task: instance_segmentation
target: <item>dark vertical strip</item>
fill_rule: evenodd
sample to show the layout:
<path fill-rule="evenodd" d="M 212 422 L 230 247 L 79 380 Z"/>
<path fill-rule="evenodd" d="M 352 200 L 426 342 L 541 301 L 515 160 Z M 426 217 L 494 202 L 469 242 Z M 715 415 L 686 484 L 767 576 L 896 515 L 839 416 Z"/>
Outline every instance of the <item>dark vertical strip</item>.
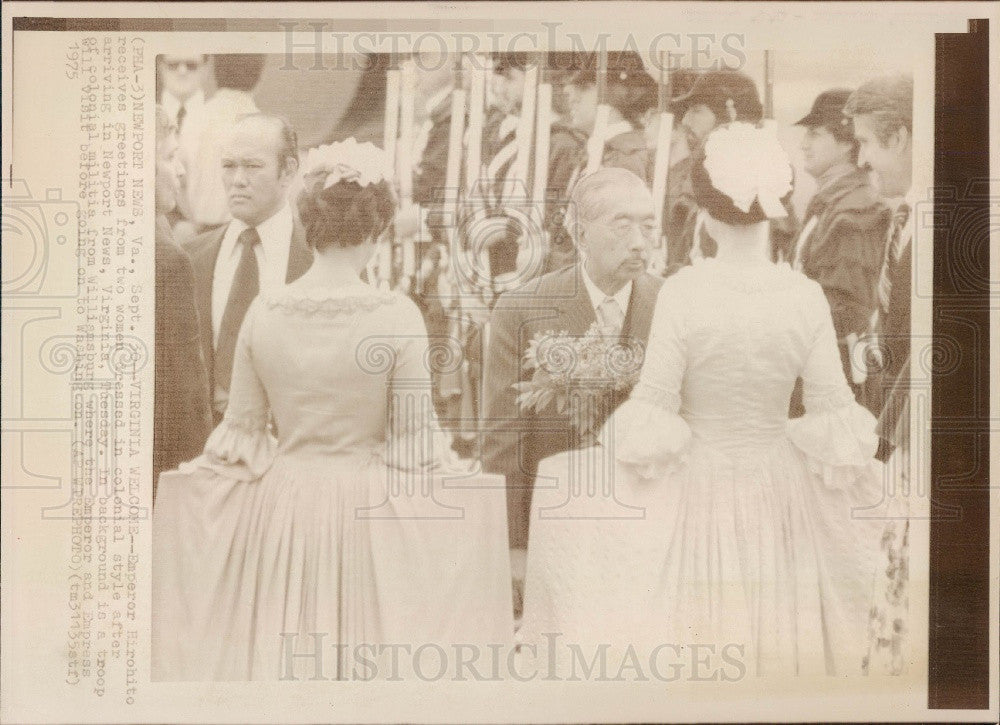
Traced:
<path fill-rule="evenodd" d="M 974 20 L 968 34 L 936 34 L 934 197 L 934 290 L 931 461 L 930 583 L 928 707 L 935 709 L 987 709 L 989 702 L 989 545 L 990 539 L 989 456 L 989 288 L 989 91 L 988 20 Z M 958 352 L 954 366 L 945 360 L 947 351 Z"/>

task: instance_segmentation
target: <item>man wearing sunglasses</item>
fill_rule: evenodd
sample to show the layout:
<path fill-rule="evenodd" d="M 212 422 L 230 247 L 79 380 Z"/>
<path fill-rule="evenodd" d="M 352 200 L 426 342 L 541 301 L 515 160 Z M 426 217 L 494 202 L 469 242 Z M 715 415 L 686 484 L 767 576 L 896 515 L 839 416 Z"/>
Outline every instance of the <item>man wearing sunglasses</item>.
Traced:
<path fill-rule="evenodd" d="M 179 134 L 183 131 L 185 122 L 192 113 L 198 114 L 204 103 L 203 78 L 202 68 L 205 62 L 205 55 L 164 55 L 159 57 L 159 74 L 162 84 L 160 104 L 167 113 L 171 121 L 177 128 Z"/>

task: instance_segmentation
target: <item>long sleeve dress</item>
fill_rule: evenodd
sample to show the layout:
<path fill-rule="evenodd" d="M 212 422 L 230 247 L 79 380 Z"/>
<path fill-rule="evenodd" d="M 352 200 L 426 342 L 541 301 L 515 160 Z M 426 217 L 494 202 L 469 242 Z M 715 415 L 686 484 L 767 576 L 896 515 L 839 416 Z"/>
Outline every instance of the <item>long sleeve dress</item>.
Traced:
<path fill-rule="evenodd" d="M 605 426 L 599 446 L 546 459 L 539 468 L 532 514 L 521 638 L 566 664 L 569 650 L 551 647 L 545 633 L 562 632 L 567 643 L 616 643 L 620 651 L 639 642 L 650 652 L 658 645 L 733 647 L 750 674 L 848 674 L 861 672 L 885 506 L 873 415 L 856 403 L 844 377 L 828 304 L 819 285 L 784 264 L 762 263 L 753 270 L 706 258 L 666 279 L 659 296 L 639 383 Z M 805 416 L 788 420 L 788 401 L 797 377 L 804 379 Z"/>
<path fill-rule="evenodd" d="M 209 438 L 203 456 L 160 478 L 153 537 L 153 675 L 158 680 L 228 680 L 310 678 L 316 674 L 314 659 L 293 656 L 323 651 L 321 675 L 329 680 L 394 676 L 372 648 L 393 645 L 508 642 L 513 633 L 503 482 L 501 477 L 431 470 L 448 448 L 436 429 L 430 395 L 428 343 L 419 309 L 406 296 L 378 291 L 360 282 L 340 288 L 291 286 L 259 296 L 248 311 L 238 339 L 230 402 L 224 419 Z M 402 677 L 410 660 L 396 651 Z M 376 674 L 362 659 L 378 660 Z"/>

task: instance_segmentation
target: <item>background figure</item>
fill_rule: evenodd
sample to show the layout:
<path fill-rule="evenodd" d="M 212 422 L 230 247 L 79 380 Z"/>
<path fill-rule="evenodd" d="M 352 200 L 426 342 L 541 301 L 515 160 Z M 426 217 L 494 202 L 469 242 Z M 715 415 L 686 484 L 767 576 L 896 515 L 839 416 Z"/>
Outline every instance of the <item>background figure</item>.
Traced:
<path fill-rule="evenodd" d="M 407 290 L 421 311 L 432 346 L 441 343 L 449 332 L 449 324 L 439 292 L 441 249 L 448 242 L 439 219 L 440 203 L 446 180 L 451 114 L 451 94 L 456 84 L 455 58 L 448 54 L 428 54 L 415 55 L 416 87 L 416 103 L 414 145 L 413 207 L 397 216 L 395 227 L 398 242 L 413 241 L 415 245 L 416 273 Z M 449 401 L 441 395 L 441 375 L 439 370 L 431 370 L 435 407 L 444 425 L 450 425 L 452 417 L 446 407 Z"/>
<path fill-rule="evenodd" d="M 518 193 L 522 190 L 512 188 L 508 176 L 517 156 L 516 132 L 520 117 L 528 55 L 523 52 L 494 53 L 491 83 L 493 105 L 489 111 L 484 125 L 483 156 L 486 165 L 485 172 L 489 187 L 486 197 L 490 212 L 498 216 L 504 216 L 507 196 Z M 490 273 L 493 280 L 516 272 L 520 230 L 516 224 L 496 225 L 497 233 L 486 242 Z"/>
<path fill-rule="evenodd" d="M 883 259 L 887 226 L 891 215 L 872 185 L 868 171 L 857 166 L 857 145 L 851 120 L 842 113 L 851 91 L 846 89 L 835 89 L 819 94 L 809 113 L 796 123 L 806 128 L 801 145 L 806 171 L 817 181 L 817 190 L 806 209 L 800 234 L 791 260 L 794 267 L 821 284 L 830 305 L 846 377 L 857 399 L 861 400 L 861 382 L 865 377 L 851 363 L 851 354 L 865 334 L 877 307 L 876 284 Z"/>
<path fill-rule="evenodd" d="M 725 69 L 707 71 L 695 79 L 688 93 L 673 100 L 673 108 L 683 112 L 681 123 L 689 152 L 686 158 L 677 160 L 670 170 L 664 213 L 664 221 L 668 244 L 668 270 L 687 264 L 693 258 L 715 256 L 715 243 L 699 222 L 699 210 L 691 187 L 690 174 L 703 153 L 703 144 L 708 134 L 718 126 L 735 121 L 759 124 L 763 117 L 763 107 L 754 81 L 739 71 Z M 789 198 L 783 201 L 787 216 L 772 220 L 770 231 L 773 259 L 787 259 L 794 243 L 798 225 Z"/>
<path fill-rule="evenodd" d="M 912 256 L 914 224 L 913 215 L 917 196 L 912 187 L 912 149 L 913 80 L 911 76 L 897 75 L 872 80 L 860 86 L 847 101 L 845 113 L 852 118 L 859 147 L 858 164 L 872 168 L 878 179 L 881 192 L 894 208 L 877 285 L 878 309 L 871 329 L 875 354 L 865 391 L 871 408 L 880 410 L 878 423 L 879 445 L 877 457 L 891 464 L 886 468 L 898 493 L 909 494 L 910 468 L 909 386 Z M 894 517 L 889 520 L 882 543 L 889 580 L 879 581 L 869 623 L 869 650 L 865 663 L 868 671 L 898 674 L 905 668 L 904 644 L 908 628 L 908 536 L 909 522 L 904 500 L 897 495 Z"/>
<path fill-rule="evenodd" d="M 184 159 L 187 171 L 187 192 L 189 219 L 199 232 L 211 227 L 226 223 L 231 219 L 226 192 L 220 171 L 222 146 L 231 126 L 242 116 L 258 112 L 252 93 L 259 80 L 266 56 L 259 54 L 222 54 L 213 57 L 213 68 L 217 89 L 203 107 L 199 138 L 192 146 L 193 156 Z"/>
<path fill-rule="evenodd" d="M 604 148 L 601 165 L 627 169 L 644 180 L 648 187 L 652 182 L 652 157 L 644 132 L 643 122 L 657 102 L 657 84 L 645 69 L 640 54 L 633 52 L 608 52 L 605 102 L 610 108 L 604 142 Z M 573 125 L 588 136 L 593 132 L 599 101 L 596 84 L 596 63 L 589 62 L 573 76 L 566 89 L 568 106 Z"/>
<path fill-rule="evenodd" d="M 308 269 L 313 259 L 301 225 L 293 215 L 286 197 L 289 186 L 298 169 L 297 141 L 294 130 L 280 117 L 257 114 L 243 117 L 231 127 L 223 143 L 220 171 L 227 196 L 232 222 L 197 236 L 186 245 L 194 267 L 196 298 L 202 324 L 202 347 L 210 374 L 215 420 L 219 421 L 226 409 L 236 338 L 246 310 L 259 291 L 295 280 Z"/>
<path fill-rule="evenodd" d="M 181 162 L 186 165 L 195 156 L 202 123 L 205 98 L 204 88 L 206 55 L 202 54 L 158 56 L 159 102 L 176 130 Z M 187 207 L 188 195 L 186 189 L 187 178 L 182 178 L 181 183 L 181 193 L 177 200 L 177 205 L 167 216 L 172 227 L 190 218 L 190 211 Z M 182 242 L 190 237 L 190 227 L 181 227 Z"/>
<path fill-rule="evenodd" d="M 550 132 L 550 149 L 548 179 L 549 202 L 546 206 L 546 231 L 548 238 L 548 253 L 545 261 L 544 272 L 556 271 L 577 262 L 577 250 L 564 224 L 564 219 L 572 181 L 586 161 L 587 133 L 573 125 L 569 104 L 570 92 L 568 88 L 573 78 L 590 58 L 593 63 L 593 55 L 576 52 L 554 52 L 549 54 L 548 61 L 547 78 L 552 85 L 553 117 Z"/>
<path fill-rule="evenodd" d="M 871 168 L 876 174 L 881 192 L 894 208 L 877 283 L 878 311 L 871 330 L 876 341 L 875 364 L 866 384 L 867 394 L 873 398 L 871 405 L 880 411 L 881 441 L 880 457 L 886 458 L 897 442 L 908 439 L 896 430 L 898 425 L 904 424 L 907 416 L 903 413 L 907 399 L 910 346 L 910 301 L 912 265 L 913 210 L 916 199 L 912 187 L 912 124 L 913 82 L 910 76 L 891 76 L 864 83 L 848 100 L 845 113 L 852 118 L 859 147 L 858 164 Z"/>
<path fill-rule="evenodd" d="M 204 104 L 203 75 L 206 56 L 202 54 L 158 56 L 158 76 L 161 80 L 160 97 L 159 102 L 171 122 L 175 127 L 179 136 L 184 133 L 189 118 L 197 122 L 197 116 Z"/>
<path fill-rule="evenodd" d="M 209 400 L 208 378 L 200 342 L 199 316 L 196 308 L 192 267 L 187 254 L 174 243 L 165 215 L 175 208 L 180 189 L 181 166 L 177 157 L 177 141 L 175 129 L 167 113 L 158 105 L 156 111 L 156 166 L 155 189 L 156 216 L 155 235 L 155 318 L 154 347 L 155 353 L 153 447 L 153 500 L 155 504 L 159 474 L 195 457 L 200 451 L 211 430 L 212 421 Z"/>
<path fill-rule="evenodd" d="M 514 551 L 527 548 L 529 512 L 537 465 L 541 459 L 581 444 L 581 433 L 573 429 L 568 412 L 558 412 L 552 404 L 544 413 L 521 410 L 514 385 L 532 378 L 532 371 L 525 366 L 523 356 L 532 338 L 562 332 L 582 337 L 597 320 L 618 329 L 623 340 L 645 347 L 653 306 L 662 280 L 645 272 L 652 237 L 653 201 L 644 181 L 627 170 L 608 167 L 583 178 L 574 188 L 567 224 L 581 253 L 580 263 L 540 277 L 515 293 L 505 293 L 498 301 L 491 320 L 491 335 L 486 359 L 484 432 L 482 462 L 485 471 L 506 475 L 510 545 Z M 627 396 L 628 390 L 614 392 L 614 407 Z"/>

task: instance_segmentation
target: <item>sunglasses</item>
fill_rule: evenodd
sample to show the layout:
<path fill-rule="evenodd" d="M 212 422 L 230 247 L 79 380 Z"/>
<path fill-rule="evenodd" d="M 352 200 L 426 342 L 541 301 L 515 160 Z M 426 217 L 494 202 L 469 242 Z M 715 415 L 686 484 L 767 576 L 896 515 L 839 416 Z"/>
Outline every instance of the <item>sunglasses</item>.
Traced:
<path fill-rule="evenodd" d="M 187 60 L 189 61 L 163 61 L 166 68 L 172 71 L 176 71 L 182 67 L 186 68 L 190 72 L 197 71 L 202 65 L 200 61 Z"/>

